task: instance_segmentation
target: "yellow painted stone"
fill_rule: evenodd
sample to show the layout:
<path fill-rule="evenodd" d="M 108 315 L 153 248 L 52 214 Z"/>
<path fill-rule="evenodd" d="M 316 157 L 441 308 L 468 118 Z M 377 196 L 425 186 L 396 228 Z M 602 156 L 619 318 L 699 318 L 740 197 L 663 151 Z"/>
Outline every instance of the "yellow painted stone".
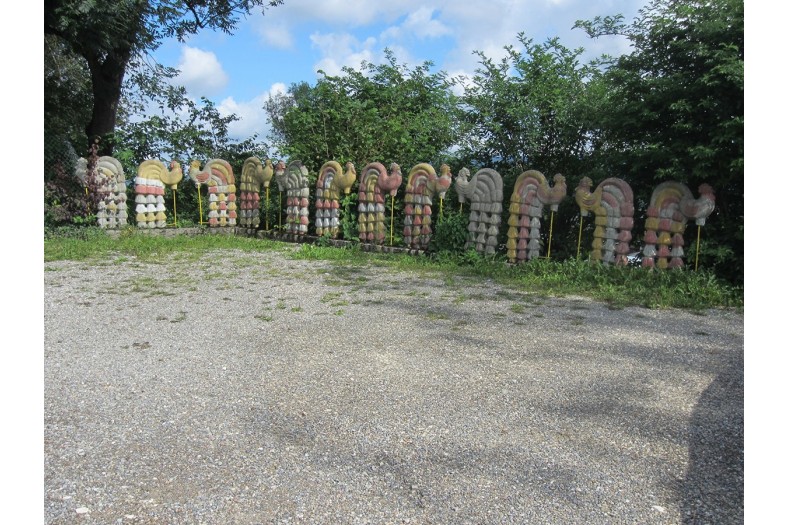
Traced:
<path fill-rule="evenodd" d="M 686 228 L 686 224 L 685 223 L 677 222 L 673 222 L 671 226 L 671 232 L 675 234 L 676 233 L 683 234 Z"/>

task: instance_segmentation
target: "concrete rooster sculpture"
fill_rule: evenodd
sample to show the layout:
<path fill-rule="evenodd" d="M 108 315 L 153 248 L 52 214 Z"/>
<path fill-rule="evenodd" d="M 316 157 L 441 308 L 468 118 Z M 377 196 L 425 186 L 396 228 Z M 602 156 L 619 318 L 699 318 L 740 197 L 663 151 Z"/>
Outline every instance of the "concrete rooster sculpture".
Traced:
<path fill-rule="evenodd" d="M 227 161 L 220 159 L 212 159 L 205 163 L 204 168 L 200 169 L 200 161 L 191 161 L 189 176 L 198 185 L 207 185 L 208 189 L 209 208 L 208 221 L 210 227 L 234 227 L 237 221 L 236 188 L 232 167 Z"/>
<path fill-rule="evenodd" d="M 510 199 L 507 239 L 507 257 L 511 263 L 539 258 L 541 250 L 541 220 L 545 206 L 549 206 L 552 213 L 557 211 L 559 203 L 566 197 L 567 189 L 565 178 L 560 173 L 553 176 L 554 186 L 550 187 L 545 176 L 541 172 L 534 170 L 529 170 L 522 173 L 515 182 L 514 189 Z M 548 238 L 552 239 L 552 229 Z"/>
<path fill-rule="evenodd" d="M 359 201 L 358 208 L 359 238 L 363 241 L 382 245 L 386 236 L 385 211 L 385 192 L 392 196 L 392 214 L 394 209 L 393 201 L 402 182 L 402 176 L 399 166 L 395 163 L 391 163 L 391 174 L 386 169 L 380 162 L 374 162 L 366 165 L 362 171 L 359 181 Z"/>
<path fill-rule="evenodd" d="M 591 191 L 592 181 L 587 177 L 583 177 L 575 191 L 575 199 L 581 210 L 581 219 L 591 213 L 595 214 L 595 227 L 592 244 L 591 259 L 606 264 L 627 265 L 628 261 L 629 243 L 632 239 L 631 230 L 633 226 L 634 203 L 633 192 L 628 183 L 619 178 L 608 178 L 601 182 L 593 192 Z"/>
<path fill-rule="evenodd" d="M 662 269 L 683 267 L 684 247 L 685 243 L 684 234 L 688 220 L 693 219 L 699 228 L 705 224 L 705 220 L 715 209 L 715 197 L 713 189 L 707 183 L 699 187 L 700 197 L 696 200 L 687 186 L 675 181 L 669 181 L 660 184 L 653 190 L 646 216 L 642 267 L 656 267 Z"/>

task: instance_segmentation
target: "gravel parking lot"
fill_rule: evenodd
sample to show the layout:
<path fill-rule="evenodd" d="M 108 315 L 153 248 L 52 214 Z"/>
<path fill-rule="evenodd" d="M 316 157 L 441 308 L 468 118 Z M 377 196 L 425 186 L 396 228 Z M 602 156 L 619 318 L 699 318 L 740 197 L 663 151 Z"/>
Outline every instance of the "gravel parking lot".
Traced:
<path fill-rule="evenodd" d="M 99 265 L 80 262 L 45 263 L 45 519 L 48 524 L 259 524 L 267 523 L 602 524 L 743 524 L 743 313 L 736 311 L 661 311 L 630 307 L 619 309 L 577 297 L 556 298 L 448 276 L 291 259 L 286 251 L 206 253 L 199 261 L 175 257 L 156 265 L 120 258 Z"/>

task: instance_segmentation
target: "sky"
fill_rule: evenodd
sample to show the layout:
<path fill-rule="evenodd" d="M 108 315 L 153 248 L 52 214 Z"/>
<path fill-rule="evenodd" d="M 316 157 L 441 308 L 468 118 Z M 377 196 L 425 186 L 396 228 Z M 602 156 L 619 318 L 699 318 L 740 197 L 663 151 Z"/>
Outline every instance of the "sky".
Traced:
<path fill-rule="evenodd" d="M 472 75 L 480 58 L 472 52 L 480 51 L 496 61 L 504 56 L 506 45 L 519 45 L 517 34 L 522 32 L 536 43 L 543 43 L 547 38 L 559 37 L 561 43 L 572 49 L 585 48 L 584 57 L 591 59 L 606 53 L 616 55 L 628 50 L 625 38 L 608 37 L 592 40 L 580 29 L 571 29 L 576 21 L 621 13 L 630 22 L 647 0 L 478 0 L 473 2 L 452 0 L 285 0 L 284 4 L 244 18 L 233 35 L 203 31 L 182 43 L 168 40 L 152 55 L 163 65 L 178 68 L 181 72 L 178 81 L 195 100 L 204 96 L 215 102 L 223 115 L 234 113 L 242 118 L 229 128 L 232 138 L 245 139 L 256 133 L 264 140 L 269 128 L 263 108 L 264 101 L 272 94 L 284 92 L 291 84 L 304 81 L 314 86 L 321 70 L 330 75 L 338 75 L 345 65 L 359 70 L 362 62 L 385 63 L 384 50 L 389 47 L 399 63 L 415 67 L 428 60 L 434 63 L 433 71 L 444 71 L 451 76 Z"/>

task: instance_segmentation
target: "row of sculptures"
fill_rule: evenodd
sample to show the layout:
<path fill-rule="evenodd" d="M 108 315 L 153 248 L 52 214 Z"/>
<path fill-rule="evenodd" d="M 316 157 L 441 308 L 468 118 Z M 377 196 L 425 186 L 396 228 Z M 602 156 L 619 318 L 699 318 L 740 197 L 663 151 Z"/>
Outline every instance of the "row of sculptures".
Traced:
<path fill-rule="evenodd" d="M 209 160 L 202 168 L 198 160 L 190 164 L 189 177 L 199 187 L 205 184 L 208 194 L 208 223 L 209 227 L 258 229 L 261 225 L 261 190 L 269 198 L 270 182 L 275 180 L 281 195 L 286 195 L 286 232 L 295 236 L 307 235 L 310 223 L 308 170 L 300 161 L 271 163 L 252 156 L 244 162 L 238 189 L 231 164 L 221 159 Z M 385 244 L 388 221 L 393 229 L 394 201 L 404 178 L 399 165 L 392 163 L 388 170 L 378 161 L 366 165 L 358 176 L 354 165 L 328 161 L 320 168 L 315 189 L 315 234 L 335 238 L 341 235 L 340 198 L 350 193 L 358 180 L 358 225 L 360 241 L 371 244 Z M 654 189 L 647 212 L 642 265 L 646 267 L 671 268 L 683 266 L 685 230 L 690 219 L 701 227 L 716 205 L 712 187 L 702 184 L 697 199 L 682 182 L 663 182 Z M 607 264 L 626 265 L 632 237 L 634 206 L 632 189 L 623 179 L 609 177 L 592 189 L 592 181 L 584 176 L 574 194 L 582 219 L 594 215 L 594 225 L 591 259 Z M 541 236 L 542 220 L 548 207 L 553 214 L 567 195 L 566 178 L 556 173 L 551 187 L 543 173 L 528 169 L 517 178 L 509 203 L 506 239 L 507 257 L 513 263 L 539 258 L 542 250 Z M 483 168 L 471 176 L 468 169 L 462 168 L 454 181 L 460 208 L 467 202 L 470 210 L 466 248 L 489 254 L 496 253 L 503 212 L 504 197 L 502 176 L 493 169 Z M 436 196 L 442 209 L 443 199 L 454 178 L 446 164 L 437 171 L 429 164 L 421 163 L 411 168 L 405 181 L 403 243 L 408 249 L 427 250 L 433 233 L 433 207 Z M 176 189 L 183 176 L 180 164 L 174 161 L 168 166 L 159 160 L 146 160 L 139 166 L 134 180 L 136 225 L 141 228 L 163 228 L 167 226 L 165 186 Z M 113 157 L 100 157 L 93 173 L 100 196 L 97 216 L 100 227 L 121 228 L 127 226 L 126 183 L 122 165 Z M 80 159 L 76 174 L 84 183 L 88 177 L 86 160 Z M 385 205 L 386 195 L 391 199 L 391 218 L 387 221 Z"/>

